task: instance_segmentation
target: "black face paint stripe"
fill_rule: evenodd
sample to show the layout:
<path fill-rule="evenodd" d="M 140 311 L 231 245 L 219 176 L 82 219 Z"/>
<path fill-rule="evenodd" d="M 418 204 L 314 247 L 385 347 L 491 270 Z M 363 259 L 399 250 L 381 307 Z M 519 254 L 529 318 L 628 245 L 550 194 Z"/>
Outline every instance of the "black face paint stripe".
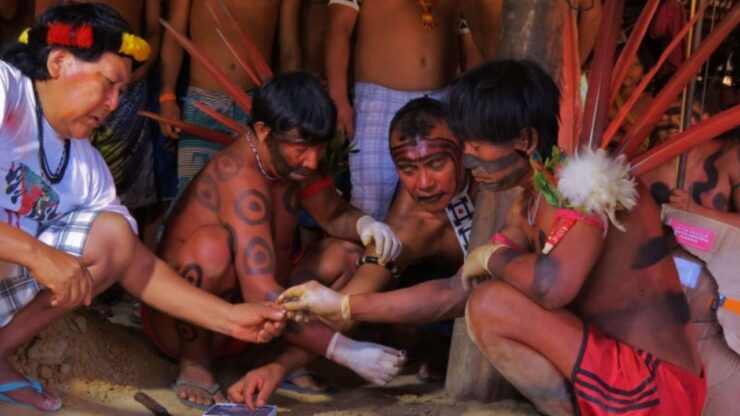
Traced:
<path fill-rule="evenodd" d="M 490 161 L 486 161 L 471 155 L 463 155 L 463 160 L 464 166 L 468 169 L 473 169 L 480 167 L 488 173 L 496 173 L 506 169 L 516 164 L 521 158 L 516 152 Z"/>
<path fill-rule="evenodd" d="M 530 170 L 529 168 L 523 167 L 514 171 L 500 180 L 495 182 L 487 183 L 480 184 L 487 189 L 491 191 L 497 191 L 505 189 L 516 183 L 524 177 Z"/>

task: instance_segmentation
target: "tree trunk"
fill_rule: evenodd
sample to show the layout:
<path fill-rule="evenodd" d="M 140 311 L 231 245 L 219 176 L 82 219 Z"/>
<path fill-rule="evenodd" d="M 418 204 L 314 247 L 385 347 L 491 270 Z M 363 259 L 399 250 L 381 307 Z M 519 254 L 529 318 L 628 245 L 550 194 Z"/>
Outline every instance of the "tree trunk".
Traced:
<path fill-rule="evenodd" d="M 562 0 L 505 0 L 503 8 L 503 25 L 497 50 L 499 59 L 530 59 L 540 64 L 554 79 L 559 80 L 562 57 L 561 47 L 562 13 Z M 515 393 L 513 387 L 490 365 L 470 339 L 464 319 L 456 319 L 453 335 L 445 387 L 447 394 L 456 399 L 473 399 L 482 401 L 501 400 L 512 397 Z M 470 240 L 470 249 L 487 243 L 496 230 L 503 224 L 505 217 L 518 190 L 495 193 L 481 189 L 477 197 L 473 224 Z"/>

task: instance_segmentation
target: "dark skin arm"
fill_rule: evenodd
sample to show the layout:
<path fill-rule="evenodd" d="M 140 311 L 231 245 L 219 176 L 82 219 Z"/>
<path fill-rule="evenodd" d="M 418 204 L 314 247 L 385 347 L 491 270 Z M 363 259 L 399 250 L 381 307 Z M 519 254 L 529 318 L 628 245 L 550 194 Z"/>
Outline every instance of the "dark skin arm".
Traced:
<path fill-rule="evenodd" d="M 575 299 L 587 277 L 599 258 L 604 242 L 603 231 L 597 228 L 580 222 L 576 223 L 547 256 L 537 252 L 521 253 L 509 248 L 504 248 L 497 251 L 488 259 L 488 269 L 492 275 L 509 283 L 542 307 L 549 310 L 564 307 Z M 548 230 L 554 216 L 554 208 L 543 203 L 537 224 L 541 229 Z M 504 233 L 515 238 L 516 225 L 509 224 L 509 230 Z"/>
<path fill-rule="evenodd" d="M 300 204 L 318 223 L 323 230 L 330 236 L 345 240 L 361 243 L 356 227 L 357 220 L 365 214 L 352 206 L 347 202 L 338 194 L 333 186 L 323 188 L 320 192 L 300 200 Z M 306 181 L 307 185 L 321 179 L 317 174 L 316 177 Z"/>
<path fill-rule="evenodd" d="M 301 4 L 301 0 L 283 0 L 280 10 L 278 36 L 279 34 L 280 56 L 280 72 L 300 70 L 302 65 L 302 58 L 298 31 L 300 27 L 299 17 Z"/>
<path fill-rule="evenodd" d="M 358 13 L 350 7 L 339 5 L 334 5 L 329 8 L 329 20 L 327 26 L 325 46 L 325 65 L 328 84 L 329 94 L 337 107 L 337 129 L 348 139 L 352 139 L 354 131 L 353 111 L 348 96 L 348 76 L 350 60 L 350 39 L 358 17 Z"/>

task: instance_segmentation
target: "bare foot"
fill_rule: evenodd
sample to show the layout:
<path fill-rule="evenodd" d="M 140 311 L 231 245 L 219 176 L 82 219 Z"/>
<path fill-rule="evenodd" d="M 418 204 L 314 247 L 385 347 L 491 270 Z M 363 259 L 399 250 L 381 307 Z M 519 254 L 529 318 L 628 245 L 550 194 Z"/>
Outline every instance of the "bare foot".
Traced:
<path fill-rule="evenodd" d="M 181 364 L 179 376 L 174 389 L 178 397 L 199 406 L 207 406 L 216 403 L 225 402 L 226 398 L 220 388 L 217 384 L 209 368 L 197 363 L 189 363 L 185 364 Z"/>
<path fill-rule="evenodd" d="M 22 403 L 27 404 L 43 411 L 55 411 L 61 408 L 62 404 L 62 400 L 58 397 L 44 390 L 40 394 L 30 387 L 24 387 L 19 389 L 2 393 L 7 397 Z M 16 381 L 27 381 L 26 377 L 16 371 L 4 360 L 0 360 L 0 385 Z"/>

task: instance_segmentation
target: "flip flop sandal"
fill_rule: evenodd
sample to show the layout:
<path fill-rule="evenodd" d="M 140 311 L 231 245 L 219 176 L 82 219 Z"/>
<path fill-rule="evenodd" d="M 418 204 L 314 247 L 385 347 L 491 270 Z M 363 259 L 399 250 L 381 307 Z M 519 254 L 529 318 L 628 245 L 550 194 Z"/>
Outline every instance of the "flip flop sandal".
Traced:
<path fill-rule="evenodd" d="M 177 398 L 185 407 L 201 410 L 206 410 L 215 403 L 213 396 L 220 391 L 220 384 L 215 383 L 209 387 L 203 385 L 180 377 L 171 387 Z M 177 393 L 177 388 L 181 386 L 191 387 L 210 394 L 212 402 L 211 404 L 198 404 L 181 397 Z"/>
<path fill-rule="evenodd" d="M 25 380 L 13 381 L 2 384 L 0 384 L 0 402 L 8 403 L 14 405 L 25 407 L 36 408 L 29 404 L 18 401 L 6 395 L 6 393 L 25 388 L 30 388 L 40 395 L 44 390 L 39 382 L 27 376 Z M 58 407 L 48 410 L 53 412 L 60 410 L 62 406 L 61 402 Z"/>
<path fill-rule="evenodd" d="M 276 391 L 279 394 L 302 402 L 317 403 L 331 401 L 338 390 L 330 386 L 320 378 L 314 374 L 304 369 L 300 369 L 290 373 L 280 385 Z M 297 385 L 293 380 L 304 376 L 310 376 L 326 387 L 306 387 Z"/>

